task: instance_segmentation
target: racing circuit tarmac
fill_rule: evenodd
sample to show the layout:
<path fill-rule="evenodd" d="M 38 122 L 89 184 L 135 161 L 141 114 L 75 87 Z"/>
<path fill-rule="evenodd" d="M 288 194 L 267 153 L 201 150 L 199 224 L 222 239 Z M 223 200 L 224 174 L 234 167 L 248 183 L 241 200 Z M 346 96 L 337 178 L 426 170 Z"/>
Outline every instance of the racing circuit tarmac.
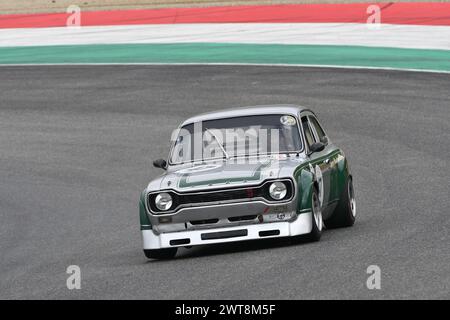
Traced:
<path fill-rule="evenodd" d="M 0 96 L 0 299 L 30 298 L 183 299 L 247 299 L 435 298 L 450 298 L 449 203 L 450 75 L 394 71 L 283 67 L 225 66 L 43 66 L 39 67 L 1 67 Z M 142 252 L 138 213 L 138 196 L 150 179 L 162 172 L 151 165 L 151 160 L 167 156 L 170 132 L 185 118 L 201 112 L 228 107 L 274 103 L 302 104 L 315 110 L 331 139 L 344 149 L 352 167 L 357 195 L 357 222 L 353 228 L 325 231 L 320 242 L 297 244 L 279 240 L 220 245 L 180 250 L 176 259 L 168 261 L 147 261 Z M 67 290 L 65 268 L 73 264 L 81 267 L 81 290 Z M 381 269 L 381 290 L 367 290 L 368 265 L 378 265 Z"/>

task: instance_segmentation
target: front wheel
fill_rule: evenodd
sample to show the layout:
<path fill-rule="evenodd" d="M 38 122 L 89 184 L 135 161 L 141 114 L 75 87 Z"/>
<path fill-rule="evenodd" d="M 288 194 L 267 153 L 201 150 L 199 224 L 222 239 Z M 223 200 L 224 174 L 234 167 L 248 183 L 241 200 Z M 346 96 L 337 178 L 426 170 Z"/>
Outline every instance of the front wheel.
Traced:
<path fill-rule="evenodd" d="M 313 188 L 311 199 L 312 203 L 311 208 L 311 212 L 312 226 L 310 234 L 297 235 L 292 237 L 292 243 L 296 244 L 298 243 L 311 242 L 315 242 L 320 240 L 322 232 L 323 226 L 322 212 L 319 198 L 317 189 Z"/>
<path fill-rule="evenodd" d="M 161 260 L 170 259 L 174 258 L 177 252 L 177 248 L 166 248 L 164 249 L 144 249 L 144 253 L 147 258 L 152 259 L 157 259 Z"/>
<path fill-rule="evenodd" d="M 325 221 L 326 228 L 332 228 L 349 227 L 353 225 L 355 221 L 356 217 L 356 206 L 355 195 L 352 178 L 350 175 L 347 179 L 344 189 L 338 204 L 332 215 L 329 219 Z"/>
<path fill-rule="evenodd" d="M 319 197 L 316 188 L 314 188 L 312 194 L 312 211 L 312 228 L 311 232 L 307 235 L 307 240 L 312 241 L 319 241 L 321 237 L 323 226 L 322 211 L 321 209 Z"/>

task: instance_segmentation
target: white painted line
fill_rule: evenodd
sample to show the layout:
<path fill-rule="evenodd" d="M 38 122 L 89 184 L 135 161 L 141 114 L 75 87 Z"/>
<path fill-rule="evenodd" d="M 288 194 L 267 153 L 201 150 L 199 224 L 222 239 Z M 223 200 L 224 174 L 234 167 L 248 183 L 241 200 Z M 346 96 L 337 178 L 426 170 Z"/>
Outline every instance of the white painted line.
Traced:
<path fill-rule="evenodd" d="M 280 64 L 258 63 L 32 63 L 28 64 L 0 64 L 0 67 L 20 67 L 59 66 L 135 66 L 169 66 L 173 65 L 178 66 L 253 66 L 276 67 L 287 67 L 322 68 L 346 69 L 377 70 L 397 71 L 430 73 L 445 74 L 450 74 L 450 71 L 424 69 L 404 68 L 382 67 L 356 66 L 327 65 L 305 64 Z"/>
<path fill-rule="evenodd" d="M 177 24 L 116 26 L 37 28 L 0 29 L 0 47 L 29 46 L 117 44 L 220 43 L 267 44 L 288 44 L 358 46 L 433 49 L 450 50 L 450 26 L 397 25 L 391 24 L 381 24 L 379 29 L 370 29 L 367 24 L 353 23 L 213 23 L 209 24 Z"/>

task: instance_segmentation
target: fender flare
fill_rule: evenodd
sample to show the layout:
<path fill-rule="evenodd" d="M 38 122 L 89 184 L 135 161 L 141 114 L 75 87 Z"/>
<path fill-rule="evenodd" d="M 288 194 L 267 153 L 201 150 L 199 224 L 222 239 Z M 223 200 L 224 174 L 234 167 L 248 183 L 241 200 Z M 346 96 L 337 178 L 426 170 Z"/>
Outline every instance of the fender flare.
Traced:
<path fill-rule="evenodd" d="M 308 165 L 303 166 L 295 172 L 297 184 L 298 192 L 298 196 L 297 213 L 309 212 L 312 208 L 312 194 L 313 188 L 317 188 L 318 192 L 320 192 L 320 189 L 315 172 L 311 172 L 312 164 L 310 167 L 308 162 Z"/>
<path fill-rule="evenodd" d="M 145 190 L 141 193 L 139 203 L 139 212 L 140 224 L 141 230 L 147 230 L 152 228 L 150 220 L 147 214 L 145 203 L 146 199 L 145 200 L 146 194 L 146 190 Z"/>

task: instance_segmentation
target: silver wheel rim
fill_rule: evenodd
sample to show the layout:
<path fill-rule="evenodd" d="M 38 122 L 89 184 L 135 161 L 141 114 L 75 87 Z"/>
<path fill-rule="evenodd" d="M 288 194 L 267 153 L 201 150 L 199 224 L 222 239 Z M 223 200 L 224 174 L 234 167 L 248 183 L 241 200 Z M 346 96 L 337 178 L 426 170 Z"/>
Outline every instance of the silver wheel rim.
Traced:
<path fill-rule="evenodd" d="M 352 182 L 352 181 L 350 178 L 348 185 L 349 207 L 354 218 L 356 215 L 356 202 L 354 194 L 354 190 Z"/>
<path fill-rule="evenodd" d="M 314 193 L 313 196 L 313 214 L 315 222 L 316 225 L 319 231 L 321 231 L 323 226 L 323 221 L 322 216 L 319 199 L 318 198 L 316 193 Z"/>

